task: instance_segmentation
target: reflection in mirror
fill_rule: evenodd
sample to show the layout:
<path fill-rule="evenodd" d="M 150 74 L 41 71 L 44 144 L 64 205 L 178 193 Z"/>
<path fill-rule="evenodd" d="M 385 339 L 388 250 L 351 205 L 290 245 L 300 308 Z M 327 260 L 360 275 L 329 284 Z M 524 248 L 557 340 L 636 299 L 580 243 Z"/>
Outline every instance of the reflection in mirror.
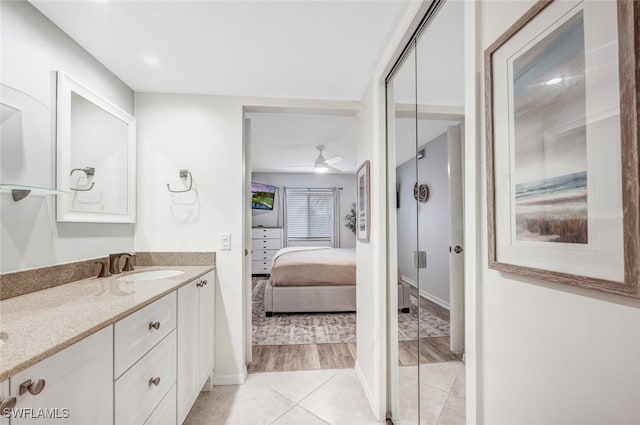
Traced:
<path fill-rule="evenodd" d="M 396 203 L 395 216 L 391 211 L 391 222 L 396 221 L 395 232 L 390 239 L 391 252 L 395 254 L 399 305 L 400 309 L 392 308 L 390 321 L 393 346 L 390 351 L 391 384 L 392 388 L 391 409 L 394 424 L 417 424 L 419 419 L 419 405 L 420 389 L 418 369 L 418 360 L 420 356 L 418 342 L 419 329 L 418 312 L 414 288 L 406 282 L 417 282 L 416 271 L 413 267 L 413 255 L 417 248 L 417 205 L 413 198 L 413 187 L 416 177 L 416 100 L 415 49 L 411 49 L 405 57 L 404 61 L 393 78 L 387 85 L 388 121 L 390 125 L 387 136 L 396 143 L 390 143 L 389 156 L 395 166 L 389 168 L 390 179 L 396 182 Z M 403 306 L 402 298 L 408 302 Z M 400 271 L 409 269 L 408 274 Z"/>
<path fill-rule="evenodd" d="M 58 199 L 58 221 L 87 222 L 107 222 L 120 223 L 133 222 L 135 217 L 135 119 L 62 72 L 58 72 L 58 135 L 57 142 L 58 188 L 68 190 L 72 194 L 64 199 Z"/>
<path fill-rule="evenodd" d="M 464 110 L 464 5 L 463 1 L 447 0 L 416 40 L 417 141 L 419 151 L 424 151 L 423 157 L 417 161 L 417 181 L 430 187 L 430 198 L 424 202 L 418 202 L 418 250 L 427 252 L 429 259 L 428 267 L 421 270 L 417 281 L 421 328 L 419 343 L 420 358 L 419 371 L 421 387 L 420 402 L 422 406 L 429 403 L 446 414 L 449 423 L 465 424 L 465 364 L 461 361 L 464 350 L 464 291 L 463 216 L 462 157 Z M 420 417 L 421 423 L 431 423 L 430 412 L 421 408 Z"/>
<path fill-rule="evenodd" d="M 464 76 L 463 1 L 450 0 L 434 2 L 437 10 L 421 28 L 408 46 L 409 53 L 395 69 L 387 84 L 387 119 L 389 190 L 396 192 L 396 208 L 389 208 L 390 269 L 397 270 L 398 292 L 406 291 L 409 301 L 408 313 L 395 309 L 390 287 L 390 327 L 391 413 L 394 424 L 429 424 L 441 421 L 457 424 L 465 424 L 465 366 L 461 360 L 464 349 L 464 293 L 462 234 L 462 156 L 464 112 Z M 391 287 L 396 286 L 393 272 L 390 276 Z M 419 261 L 423 256 L 429 259 L 425 262 Z"/>

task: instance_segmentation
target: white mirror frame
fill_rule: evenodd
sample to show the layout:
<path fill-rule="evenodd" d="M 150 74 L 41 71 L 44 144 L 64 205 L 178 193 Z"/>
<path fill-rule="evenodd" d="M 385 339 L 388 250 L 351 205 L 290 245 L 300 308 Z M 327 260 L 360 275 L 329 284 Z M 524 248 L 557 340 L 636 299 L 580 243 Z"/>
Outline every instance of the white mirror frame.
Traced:
<path fill-rule="evenodd" d="M 56 156 L 57 160 L 56 169 L 56 185 L 59 190 L 69 191 L 71 181 L 69 173 L 71 169 L 71 95 L 73 91 L 128 125 L 127 155 L 127 213 L 122 213 L 84 211 L 72 210 L 72 198 L 68 195 L 57 195 L 57 222 L 126 223 L 134 223 L 136 216 L 136 122 L 135 118 L 65 73 L 57 70 L 56 133 Z"/>

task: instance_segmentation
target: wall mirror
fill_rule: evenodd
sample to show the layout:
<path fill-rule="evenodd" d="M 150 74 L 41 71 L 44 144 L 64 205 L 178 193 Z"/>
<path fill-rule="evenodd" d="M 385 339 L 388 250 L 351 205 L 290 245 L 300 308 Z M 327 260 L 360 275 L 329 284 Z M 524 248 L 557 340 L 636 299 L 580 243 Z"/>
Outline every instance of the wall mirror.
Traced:
<path fill-rule="evenodd" d="M 57 196 L 57 222 L 131 223 L 135 222 L 136 156 L 136 141 L 135 118 L 130 115 L 62 71 L 57 71 L 57 189 L 69 192 L 67 196 Z"/>

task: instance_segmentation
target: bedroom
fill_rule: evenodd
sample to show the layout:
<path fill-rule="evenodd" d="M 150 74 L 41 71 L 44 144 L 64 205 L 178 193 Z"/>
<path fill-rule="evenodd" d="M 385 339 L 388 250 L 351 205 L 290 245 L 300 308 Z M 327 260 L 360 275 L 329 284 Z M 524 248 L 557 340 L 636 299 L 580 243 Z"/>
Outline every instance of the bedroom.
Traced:
<path fill-rule="evenodd" d="M 251 211 L 252 333 L 253 355 L 249 368 L 250 372 L 338 368 L 353 368 L 355 359 L 356 326 L 355 283 L 355 229 L 347 226 L 356 198 L 355 173 L 357 166 L 355 159 L 356 120 L 354 116 L 328 112 L 324 114 L 292 113 L 249 113 L 245 115 L 251 147 L 252 193 Z"/>

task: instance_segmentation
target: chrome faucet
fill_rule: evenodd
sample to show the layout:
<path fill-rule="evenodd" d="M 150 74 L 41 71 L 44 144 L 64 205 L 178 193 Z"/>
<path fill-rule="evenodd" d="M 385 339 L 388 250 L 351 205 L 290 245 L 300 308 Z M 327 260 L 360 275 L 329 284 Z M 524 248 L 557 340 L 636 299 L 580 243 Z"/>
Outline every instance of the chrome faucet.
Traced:
<path fill-rule="evenodd" d="M 111 274 L 117 274 L 121 273 L 119 266 L 119 261 L 122 256 L 126 256 L 125 264 L 122 271 L 130 271 L 134 270 L 132 266 L 130 261 L 133 254 L 127 253 L 116 253 L 114 254 L 109 254 L 109 270 Z"/>

